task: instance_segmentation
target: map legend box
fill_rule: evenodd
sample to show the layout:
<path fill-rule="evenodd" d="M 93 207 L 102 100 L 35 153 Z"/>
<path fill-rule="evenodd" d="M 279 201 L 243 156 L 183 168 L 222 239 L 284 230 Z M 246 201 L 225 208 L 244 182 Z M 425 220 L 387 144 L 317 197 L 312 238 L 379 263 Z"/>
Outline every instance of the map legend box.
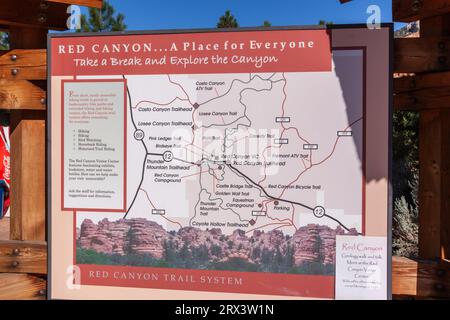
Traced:
<path fill-rule="evenodd" d="M 62 210 L 93 211 L 115 211 L 124 212 L 126 207 L 126 81 L 117 79 L 104 79 L 102 80 L 62 80 L 62 97 L 63 101 L 62 116 L 62 134 L 63 165 L 62 172 L 63 179 L 62 194 Z"/>

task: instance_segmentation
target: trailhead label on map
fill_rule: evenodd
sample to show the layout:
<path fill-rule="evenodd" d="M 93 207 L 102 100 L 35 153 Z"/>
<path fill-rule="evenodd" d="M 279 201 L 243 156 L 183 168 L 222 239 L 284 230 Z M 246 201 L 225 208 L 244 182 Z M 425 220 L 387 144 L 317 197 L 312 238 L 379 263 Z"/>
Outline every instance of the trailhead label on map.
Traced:
<path fill-rule="evenodd" d="M 123 210 L 124 206 L 125 142 L 124 138 L 125 126 L 124 118 L 125 98 L 124 100 L 125 86 L 124 81 L 65 81 L 63 87 L 63 96 L 64 102 L 63 109 L 63 137 L 64 167 L 63 208 L 94 209 Z"/>
<path fill-rule="evenodd" d="M 387 241 L 385 237 L 343 236 L 338 235 L 336 239 L 336 299 L 365 299 L 369 300 L 380 299 L 386 299 L 387 285 L 386 273 L 387 271 L 386 261 L 387 257 Z"/>

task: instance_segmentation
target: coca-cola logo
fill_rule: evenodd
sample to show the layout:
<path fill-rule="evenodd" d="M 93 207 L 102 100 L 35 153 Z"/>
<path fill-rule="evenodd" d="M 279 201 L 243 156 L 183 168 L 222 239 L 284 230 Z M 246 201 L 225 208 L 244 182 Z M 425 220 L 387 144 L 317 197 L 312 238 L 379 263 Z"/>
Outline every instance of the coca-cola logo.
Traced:
<path fill-rule="evenodd" d="M 9 181 L 10 179 L 10 157 L 6 155 L 4 155 L 3 158 L 3 164 L 4 168 L 3 177 L 6 181 Z"/>

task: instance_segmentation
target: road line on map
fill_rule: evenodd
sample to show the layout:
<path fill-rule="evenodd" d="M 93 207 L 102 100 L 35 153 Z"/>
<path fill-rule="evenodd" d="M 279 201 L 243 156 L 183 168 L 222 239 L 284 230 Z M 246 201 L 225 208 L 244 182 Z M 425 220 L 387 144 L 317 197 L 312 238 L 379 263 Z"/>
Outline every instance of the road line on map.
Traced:
<path fill-rule="evenodd" d="M 146 154 L 144 158 L 142 170 L 141 179 L 139 184 L 132 201 L 125 214 L 123 218 L 125 219 L 133 206 L 143 182 L 145 173 L 145 165 L 147 158 L 148 150 L 144 142 L 145 141 L 140 140 L 145 150 Z M 126 89 L 128 98 L 130 113 L 130 115 L 131 121 L 136 131 L 138 128 L 135 123 L 132 110 L 132 101 L 131 96 L 128 85 L 126 85 Z M 123 79 L 126 79 L 125 75 L 122 75 Z"/>
<path fill-rule="evenodd" d="M 283 72 L 283 78 L 275 81 L 269 80 L 276 74 L 274 73 L 270 78 L 264 79 L 258 75 L 250 75 L 249 81 L 243 81 L 239 79 L 234 79 L 230 85 L 229 89 L 224 94 L 211 99 L 204 102 L 198 105 L 203 105 L 228 94 L 232 89 L 234 82 L 237 81 L 246 84 L 250 83 L 256 77 L 264 81 L 270 81 L 271 85 L 270 89 L 264 89 L 244 88 L 239 94 L 240 98 L 239 101 L 244 107 L 244 116 L 239 118 L 231 123 L 232 124 L 246 115 L 246 110 L 247 106 L 242 102 L 242 92 L 246 90 L 252 90 L 256 92 L 267 91 L 271 91 L 273 88 L 273 84 L 284 80 L 285 84 L 282 91 L 285 93 L 285 98 L 283 101 L 282 109 L 284 115 L 284 106 L 287 96 L 285 92 L 286 80 Z M 256 186 L 270 199 L 284 202 L 303 207 L 314 212 L 314 208 L 302 203 L 272 196 L 259 184 L 254 181 L 232 165 L 225 162 L 210 161 L 214 163 L 222 163 L 228 166 L 232 171 L 237 173 Z M 144 141 L 141 141 L 146 151 L 146 155 L 144 161 L 141 180 L 132 202 L 124 217 L 125 219 L 132 207 L 143 182 L 145 171 L 145 164 L 146 160 L 149 155 L 156 156 L 164 156 L 160 153 L 149 153 Z M 136 130 L 138 130 L 133 117 L 131 101 L 131 94 L 127 85 L 127 92 L 130 106 L 131 120 Z M 330 155 L 317 164 L 313 164 L 310 158 L 311 166 L 307 169 L 309 169 L 326 161 L 333 153 L 339 140 L 339 136 L 335 142 L 333 149 Z M 170 75 L 167 75 L 170 82 L 182 89 L 186 96 L 188 101 L 192 104 L 188 95 L 184 88 L 178 83 L 171 80 Z M 325 213 L 324 216 L 334 221 L 344 228 L 345 230 L 350 231 L 346 226 L 337 219 Z M 306 141 L 299 133 L 297 128 L 291 127 L 285 128 L 282 123 L 283 132 L 292 129 L 294 129 L 301 140 Z M 201 164 L 174 157 L 172 159 L 193 165 L 201 166 Z M 354 124 L 363 118 L 360 118 L 349 125 L 345 130 L 349 128 Z M 226 210 L 230 210 L 239 216 L 240 221 L 246 221 L 241 219 L 240 215 L 235 212 L 231 209 L 224 209 Z M 178 97 L 173 100 L 174 102 L 177 98 L 186 102 L 186 99 L 182 99 Z M 281 221 L 280 219 L 268 217 L 271 219 Z M 201 186 L 202 190 L 208 191 Z M 303 174 L 306 170 L 304 170 L 299 176 Z M 211 201 L 216 199 L 212 199 L 208 196 Z M 294 221 L 290 220 L 292 224 Z M 281 195 L 285 192 L 283 191 Z M 219 198 L 222 202 L 223 200 Z"/>

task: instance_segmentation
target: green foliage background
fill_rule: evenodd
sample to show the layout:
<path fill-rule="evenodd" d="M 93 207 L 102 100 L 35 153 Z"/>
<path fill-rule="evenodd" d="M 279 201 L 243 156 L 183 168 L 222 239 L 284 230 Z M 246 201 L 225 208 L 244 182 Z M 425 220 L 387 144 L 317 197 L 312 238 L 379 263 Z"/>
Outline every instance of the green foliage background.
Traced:
<path fill-rule="evenodd" d="M 127 27 L 125 23 L 124 24 L 125 16 L 121 13 L 115 14 L 115 10 L 113 6 L 109 4 L 109 2 L 105 0 L 101 9 L 89 8 L 89 13 L 88 17 L 82 13 L 81 20 L 81 30 L 77 31 L 88 32 L 95 32 L 124 31 Z"/>
<path fill-rule="evenodd" d="M 294 265 L 292 247 L 286 254 L 282 254 L 279 250 L 271 251 L 264 249 L 257 254 L 261 256 L 261 262 L 257 264 L 241 258 L 232 258 L 227 260 L 215 259 L 211 259 L 206 246 L 194 247 L 189 247 L 187 243 L 184 244 L 180 251 L 176 251 L 173 245 L 170 241 L 166 241 L 164 245 L 164 256 L 160 259 L 155 258 L 147 254 L 131 254 L 121 255 L 100 253 L 90 249 L 84 249 L 78 246 L 77 251 L 76 264 L 83 264 L 106 265 L 138 266 L 162 268 L 175 268 L 209 270 L 222 270 L 248 272 L 262 272 L 292 274 L 301 274 L 334 275 L 334 265 L 330 264 L 323 264 L 319 261 L 315 261 L 298 265 Z"/>

